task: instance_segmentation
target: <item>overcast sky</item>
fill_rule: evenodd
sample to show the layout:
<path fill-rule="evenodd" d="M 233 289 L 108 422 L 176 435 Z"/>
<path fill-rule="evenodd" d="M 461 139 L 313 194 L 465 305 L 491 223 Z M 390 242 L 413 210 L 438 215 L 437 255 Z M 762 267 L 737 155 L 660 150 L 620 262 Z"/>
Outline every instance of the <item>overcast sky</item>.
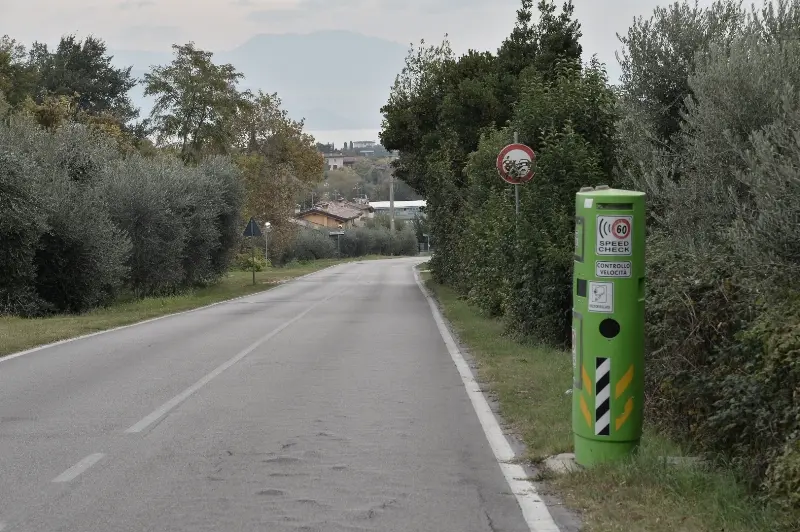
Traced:
<path fill-rule="evenodd" d="M 56 42 L 63 33 L 75 33 L 81 36 L 92 33 L 104 39 L 112 49 L 165 50 L 173 43 L 193 40 L 200 46 L 216 51 L 234 48 L 251 36 L 260 33 L 307 32 L 322 29 L 344 29 L 389 39 L 405 44 L 425 38 L 428 42 L 440 40 L 447 32 L 456 51 L 463 52 L 470 48 L 494 51 L 512 28 L 519 0 L 0 0 L 0 31 L 26 43 L 34 41 Z M 577 16 L 583 26 L 585 58 L 595 52 L 608 65 L 610 71 L 616 71 L 614 52 L 618 47 L 616 32 L 624 33 L 635 15 L 649 15 L 655 6 L 671 0 L 574 0 Z M 711 0 L 701 0 L 700 4 L 709 4 Z"/>

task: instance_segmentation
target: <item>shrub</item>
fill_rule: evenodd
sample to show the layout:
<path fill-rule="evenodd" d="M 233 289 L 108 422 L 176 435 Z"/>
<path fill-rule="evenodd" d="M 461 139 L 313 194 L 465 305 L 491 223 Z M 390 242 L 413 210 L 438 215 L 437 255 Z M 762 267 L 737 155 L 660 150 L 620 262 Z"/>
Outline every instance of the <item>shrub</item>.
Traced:
<path fill-rule="evenodd" d="M 38 313 L 38 305 L 33 285 L 36 275 L 34 260 L 40 236 L 46 228 L 42 206 L 36 195 L 34 180 L 34 169 L 20 155 L 9 152 L 7 148 L 0 144 L 0 240 L 2 244 L 0 248 L 0 314 L 16 313 L 29 315 Z"/>
<path fill-rule="evenodd" d="M 648 238 L 648 308 L 646 328 L 648 350 L 647 399 L 648 416 L 698 450 L 732 461 L 753 486 L 763 486 L 792 506 L 799 502 L 792 494 L 800 482 L 797 465 L 797 440 L 800 429 L 800 376 L 797 363 L 799 308 L 797 279 L 800 243 L 793 229 L 798 219 L 798 183 L 800 108 L 796 93 L 800 83 L 800 2 L 793 0 L 749 17 L 731 2 L 711 8 L 737 11 L 721 26 L 701 26 L 670 34 L 669 39 L 679 41 L 671 53 L 699 52 L 678 84 L 686 86 L 685 103 L 677 131 L 668 138 L 655 137 L 661 118 L 643 108 L 657 106 L 635 88 L 667 85 L 676 80 L 658 79 L 638 87 L 630 77 L 622 92 L 626 112 L 621 163 L 625 177 L 634 187 L 647 191 L 652 213 Z M 645 42 L 661 42 L 665 26 L 661 22 L 638 28 Z M 646 70 L 654 57 L 634 49 L 635 69 Z M 658 17 L 679 20 L 690 12 L 674 7 L 675 13 L 664 11 Z M 712 35 L 700 44 L 691 44 L 701 28 Z M 661 64 L 675 64 L 675 58 L 659 58 Z"/>
<path fill-rule="evenodd" d="M 336 255 L 336 243 L 325 231 L 311 230 L 307 229 L 298 231 L 289 252 L 287 254 L 287 260 L 295 259 L 302 262 L 335 257 Z"/>
<path fill-rule="evenodd" d="M 128 284 L 137 295 L 144 296 L 176 292 L 184 278 L 183 263 L 185 247 L 189 237 L 186 224 L 179 214 L 181 199 L 175 195 L 184 192 L 179 185 L 179 176 L 184 170 L 178 161 L 165 158 L 148 159 L 135 155 L 125 161 L 117 161 L 109 167 L 104 183 L 108 204 L 113 205 L 112 217 L 116 225 L 126 232 L 133 246 L 127 264 L 130 269 Z"/>
<path fill-rule="evenodd" d="M 241 208 L 245 200 L 245 192 L 239 172 L 229 159 L 221 157 L 215 157 L 204 160 L 197 169 L 212 183 L 209 193 L 217 204 L 216 216 L 213 223 L 216 227 L 218 236 L 215 244 L 210 251 L 210 272 L 212 276 L 218 277 L 227 272 L 234 258 L 237 249 L 241 241 L 242 225 Z"/>
<path fill-rule="evenodd" d="M 48 203 L 48 228 L 42 235 L 35 259 L 37 270 L 35 285 L 39 298 L 46 303 L 46 310 L 60 312 L 82 312 L 112 301 L 123 284 L 127 271 L 125 262 L 131 248 L 130 241 L 112 222 L 107 208 L 98 192 L 87 185 L 80 185 L 71 180 L 69 175 L 57 176 L 47 184 L 46 192 L 51 194 Z"/>
<path fill-rule="evenodd" d="M 242 253 L 236 254 L 234 264 L 237 269 L 243 271 L 253 271 L 255 265 L 255 271 L 260 272 L 264 270 L 267 266 L 266 258 L 258 254 L 248 253 Z"/>

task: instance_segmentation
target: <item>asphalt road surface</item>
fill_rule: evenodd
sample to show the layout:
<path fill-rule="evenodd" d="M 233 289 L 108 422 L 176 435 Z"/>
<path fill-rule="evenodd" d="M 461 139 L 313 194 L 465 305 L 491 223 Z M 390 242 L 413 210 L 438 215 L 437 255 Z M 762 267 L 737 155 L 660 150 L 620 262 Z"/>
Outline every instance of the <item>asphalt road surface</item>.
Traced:
<path fill-rule="evenodd" d="M 519 503 L 512 493 L 412 271 L 415 259 L 344 264 L 253 296 L 44 349 L 0 362 L 0 529 L 4 532 L 237 531 L 359 531 L 414 532 L 529 531 Z"/>

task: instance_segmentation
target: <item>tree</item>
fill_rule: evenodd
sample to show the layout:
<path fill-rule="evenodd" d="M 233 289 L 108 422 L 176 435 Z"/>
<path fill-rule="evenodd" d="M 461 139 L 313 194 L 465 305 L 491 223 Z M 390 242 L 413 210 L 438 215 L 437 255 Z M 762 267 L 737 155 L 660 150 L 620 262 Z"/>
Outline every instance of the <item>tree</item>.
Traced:
<path fill-rule="evenodd" d="M 15 107 L 34 94 L 36 82 L 36 73 L 27 60 L 27 56 L 25 47 L 7 35 L 0 37 L 0 91 L 9 105 Z"/>
<path fill-rule="evenodd" d="M 642 141 L 658 147 L 669 147 L 672 143 L 672 138 L 680 129 L 681 116 L 686 110 L 685 101 L 692 93 L 688 81 L 695 68 L 697 54 L 706 52 L 713 40 L 722 44 L 729 41 L 741 24 L 744 15 L 737 2 L 727 0 L 713 3 L 710 8 L 703 8 L 683 2 L 676 2 L 667 7 L 657 7 L 649 19 L 637 17 L 625 36 L 617 36 L 624 48 L 616 55 L 621 67 L 621 104 L 631 113 L 642 113 L 651 124 L 650 128 L 630 132 L 641 140 L 631 139 L 631 146 L 640 146 Z"/>
<path fill-rule="evenodd" d="M 235 125 L 234 146 L 238 154 L 236 160 L 243 173 L 243 177 L 247 191 L 247 214 L 271 223 L 273 227 L 270 240 L 276 260 L 280 261 L 282 254 L 288 250 L 294 233 L 294 226 L 288 222 L 293 215 L 296 199 L 301 193 L 310 189 L 322 178 L 325 159 L 317 152 L 315 138 L 303 132 L 304 122 L 290 119 L 287 111 L 281 108 L 281 101 L 277 94 L 268 94 L 260 91 L 256 94 L 248 97 L 247 105 L 243 106 Z"/>
<path fill-rule="evenodd" d="M 235 121 L 239 113 L 247 104 L 246 100 L 237 89 L 238 82 L 244 76 L 229 64 L 217 65 L 212 62 L 212 53 L 195 48 L 194 42 L 183 45 L 173 45 L 175 57 L 170 65 L 153 67 L 144 77 L 145 95 L 157 97 L 151 115 L 160 144 L 176 141 L 183 161 L 197 161 L 206 153 L 224 154 L 229 152 L 229 148 L 235 141 Z"/>
<path fill-rule="evenodd" d="M 49 96 L 64 96 L 75 100 L 75 112 L 81 112 L 95 116 L 105 114 L 111 115 L 122 125 L 138 117 L 139 111 L 134 108 L 128 95 L 131 88 L 137 83 L 131 75 L 131 67 L 120 69 L 113 67 L 104 42 L 97 38 L 91 36 L 80 42 L 73 34 L 62 38 L 55 52 L 49 53 L 46 45 L 38 44 L 34 46 L 31 56 L 31 64 L 38 74 L 37 99 L 41 100 Z"/>

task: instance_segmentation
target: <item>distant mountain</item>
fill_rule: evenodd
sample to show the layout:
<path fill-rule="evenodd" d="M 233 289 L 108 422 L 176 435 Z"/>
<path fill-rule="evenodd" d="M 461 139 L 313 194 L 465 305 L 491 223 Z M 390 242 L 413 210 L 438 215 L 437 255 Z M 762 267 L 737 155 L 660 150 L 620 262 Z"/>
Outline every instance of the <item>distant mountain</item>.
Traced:
<path fill-rule="evenodd" d="M 260 89 L 270 93 L 277 92 L 289 114 L 295 119 L 306 118 L 306 128 L 313 130 L 375 129 L 380 127 L 380 107 L 386 102 L 391 85 L 404 64 L 407 47 L 396 42 L 347 31 L 320 31 L 307 34 L 264 34 L 255 36 L 233 50 L 213 53 L 215 63 L 231 63 L 246 76 L 241 88 Z M 153 65 L 164 65 L 172 60 L 172 50 L 153 52 L 129 50 L 111 51 L 117 66 L 134 66 L 133 74 L 140 78 Z M 151 98 L 144 98 L 140 86 L 131 91 L 135 104 L 141 107 L 143 116 L 149 113 L 153 103 Z"/>

